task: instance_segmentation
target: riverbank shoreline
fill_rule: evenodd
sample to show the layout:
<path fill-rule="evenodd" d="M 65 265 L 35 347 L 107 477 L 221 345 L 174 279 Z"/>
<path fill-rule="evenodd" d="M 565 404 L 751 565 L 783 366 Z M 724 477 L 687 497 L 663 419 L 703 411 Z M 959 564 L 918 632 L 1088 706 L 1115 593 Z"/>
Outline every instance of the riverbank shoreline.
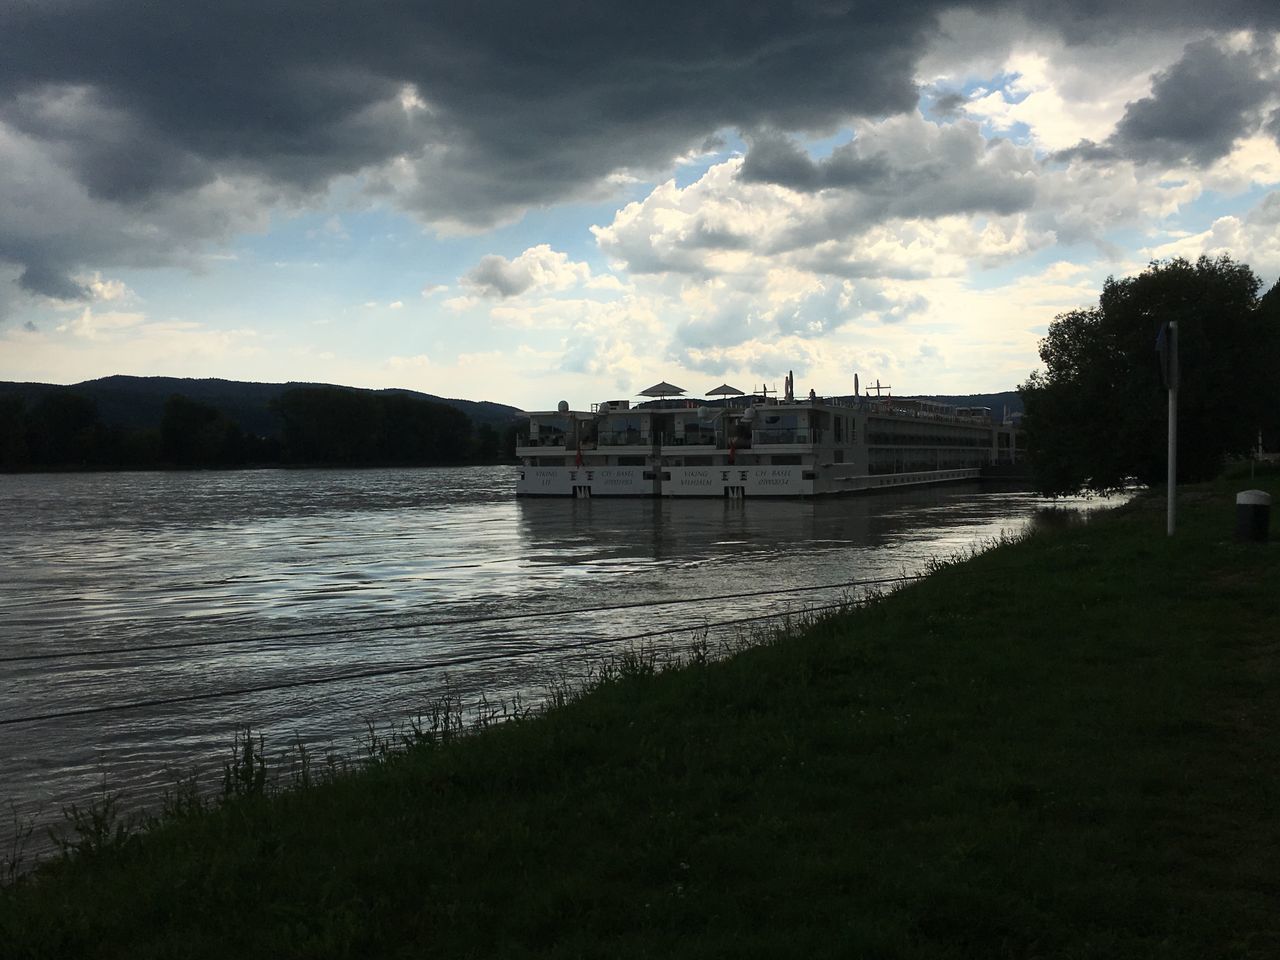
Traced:
<path fill-rule="evenodd" d="M 719 661 L 704 657 L 671 672 L 640 652 L 589 693 L 541 716 L 494 726 L 474 738 L 430 737 L 408 753 L 385 756 L 360 773 L 266 798 L 255 796 L 252 757 L 228 789 L 238 799 L 208 813 L 183 812 L 138 841 L 106 837 L 83 858 L 50 864 L 0 895 L 0 938 L 23 956 L 378 956 L 436 951 L 445 955 L 651 956 L 776 955 L 1198 957 L 1275 955 L 1280 931 L 1271 900 L 1280 833 L 1272 813 L 1280 787 L 1280 711 L 1270 694 L 1277 672 L 1273 588 L 1280 575 L 1280 548 L 1232 540 L 1234 492 L 1249 485 L 1280 493 L 1275 474 L 1225 481 L 1184 494 L 1177 538 L 1165 539 L 1163 501 L 1153 496 L 935 570 L 926 580 L 871 605 Z"/>

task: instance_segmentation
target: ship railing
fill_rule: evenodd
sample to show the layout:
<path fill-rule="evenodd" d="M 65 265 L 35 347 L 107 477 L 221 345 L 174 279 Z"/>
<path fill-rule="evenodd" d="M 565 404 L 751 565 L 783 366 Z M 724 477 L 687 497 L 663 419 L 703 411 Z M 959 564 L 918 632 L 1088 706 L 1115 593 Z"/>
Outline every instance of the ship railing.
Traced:
<path fill-rule="evenodd" d="M 554 434 L 556 435 L 545 436 L 529 437 L 521 438 L 518 444 L 519 446 L 534 447 L 553 447 L 564 448 L 566 441 L 566 436 L 562 434 Z"/>
<path fill-rule="evenodd" d="M 822 430 L 814 428 L 780 428 L 774 429 L 752 430 L 752 442 L 756 445 L 779 444 L 795 445 L 800 444 L 811 444 L 820 442 Z"/>
<path fill-rule="evenodd" d="M 637 431 L 601 431 L 598 435 L 597 440 L 598 446 L 650 446 L 651 438 L 642 435 Z"/>
<path fill-rule="evenodd" d="M 867 445 L 872 446 L 929 446 L 963 448 L 988 448 L 991 444 L 988 438 L 979 436 L 969 437 L 942 437 L 925 434 L 900 434 L 878 432 L 867 433 Z"/>
<path fill-rule="evenodd" d="M 681 434 L 663 435 L 662 440 L 662 446 L 697 446 L 716 447 L 717 439 L 713 433 L 691 434 Z"/>

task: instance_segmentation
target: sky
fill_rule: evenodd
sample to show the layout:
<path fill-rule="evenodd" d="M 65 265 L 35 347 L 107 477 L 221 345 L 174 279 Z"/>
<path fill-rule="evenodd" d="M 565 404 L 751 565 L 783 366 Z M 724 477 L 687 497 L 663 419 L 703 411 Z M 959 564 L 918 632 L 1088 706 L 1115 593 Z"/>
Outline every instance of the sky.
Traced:
<path fill-rule="evenodd" d="M 1227 254 L 1250 265 L 1269 288 L 1280 276 L 1280 3 L 1193 0 L 890 3 L 841 0 L 654 2 L 482 0 L 466 3 L 207 0 L 178 6 L 143 0 L 0 0 L 0 380 L 69 383 L 118 373 L 402 388 L 537 409 L 629 398 L 662 379 L 700 395 L 725 382 L 748 391 L 794 374 L 798 392 L 851 393 L 855 373 L 905 394 L 963 394 L 1013 389 L 1039 366 L 1037 346 L 1055 314 L 1095 304 L 1105 277 L 1134 275 L 1152 260 Z"/>

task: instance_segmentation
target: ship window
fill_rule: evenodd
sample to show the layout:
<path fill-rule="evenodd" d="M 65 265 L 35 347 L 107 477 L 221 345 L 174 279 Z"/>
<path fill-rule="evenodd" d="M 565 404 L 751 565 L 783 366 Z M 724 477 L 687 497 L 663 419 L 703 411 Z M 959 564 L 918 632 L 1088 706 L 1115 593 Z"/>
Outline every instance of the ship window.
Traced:
<path fill-rule="evenodd" d="M 834 463 L 844 463 L 845 459 L 845 450 L 839 449 L 834 451 Z"/>
<path fill-rule="evenodd" d="M 546 418 L 544 419 L 535 419 L 531 421 L 537 428 L 539 433 L 558 433 L 562 434 L 568 432 L 569 428 L 569 423 L 567 418 Z"/>
<path fill-rule="evenodd" d="M 801 465 L 801 455 L 773 455 L 770 462 L 774 465 Z"/>
<path fill-rule="evenodd" d="M 646 461 L 645 456 L 619 456 L 617 459 L 617 465 L 622 466 L 644 466 Z"/>

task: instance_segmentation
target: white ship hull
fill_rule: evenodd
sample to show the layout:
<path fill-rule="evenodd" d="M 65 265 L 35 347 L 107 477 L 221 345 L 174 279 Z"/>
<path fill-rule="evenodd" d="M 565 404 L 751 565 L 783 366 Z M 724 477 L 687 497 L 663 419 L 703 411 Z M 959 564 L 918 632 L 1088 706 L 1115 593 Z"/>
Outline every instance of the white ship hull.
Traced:
<path fill-rule="evenodd" d="M 647 480 L 634 468 L 625 468 L 638 474 L 624 479 L 615 476 L 617 470 L 561 467 L 523 467 L 517 480 L 517 495 L 590 498 L 605 497 L 679 497 L 750 498 L 773 497 L 799 498 L 870 492 L 901 487 L 955 482 L 980 479 L 982 471 L 979 467 L 860 476 L 848 475 L 809 478 L 801 467 L 753 467 L 668 468 L 657 490 L 652 479 Z"/>
<path fill-rule="evenodd" d="M 561 410 L 530 414 L 530 432 L 516 446 L 522 465 L 517 484 L 517 496 L 586 497 L 712 497 L 716 498 L 817 497 L 976 479 L 987 465 L 1017 460 L 1017 432 L 1013 427 L 993 425 L 988 410 L 957 410 L 926 401 L 852 397 L 782 401 L 753 397 L 713 403 L 663 399 L 636 405 L 617 400 L 583 412 Z"/>

